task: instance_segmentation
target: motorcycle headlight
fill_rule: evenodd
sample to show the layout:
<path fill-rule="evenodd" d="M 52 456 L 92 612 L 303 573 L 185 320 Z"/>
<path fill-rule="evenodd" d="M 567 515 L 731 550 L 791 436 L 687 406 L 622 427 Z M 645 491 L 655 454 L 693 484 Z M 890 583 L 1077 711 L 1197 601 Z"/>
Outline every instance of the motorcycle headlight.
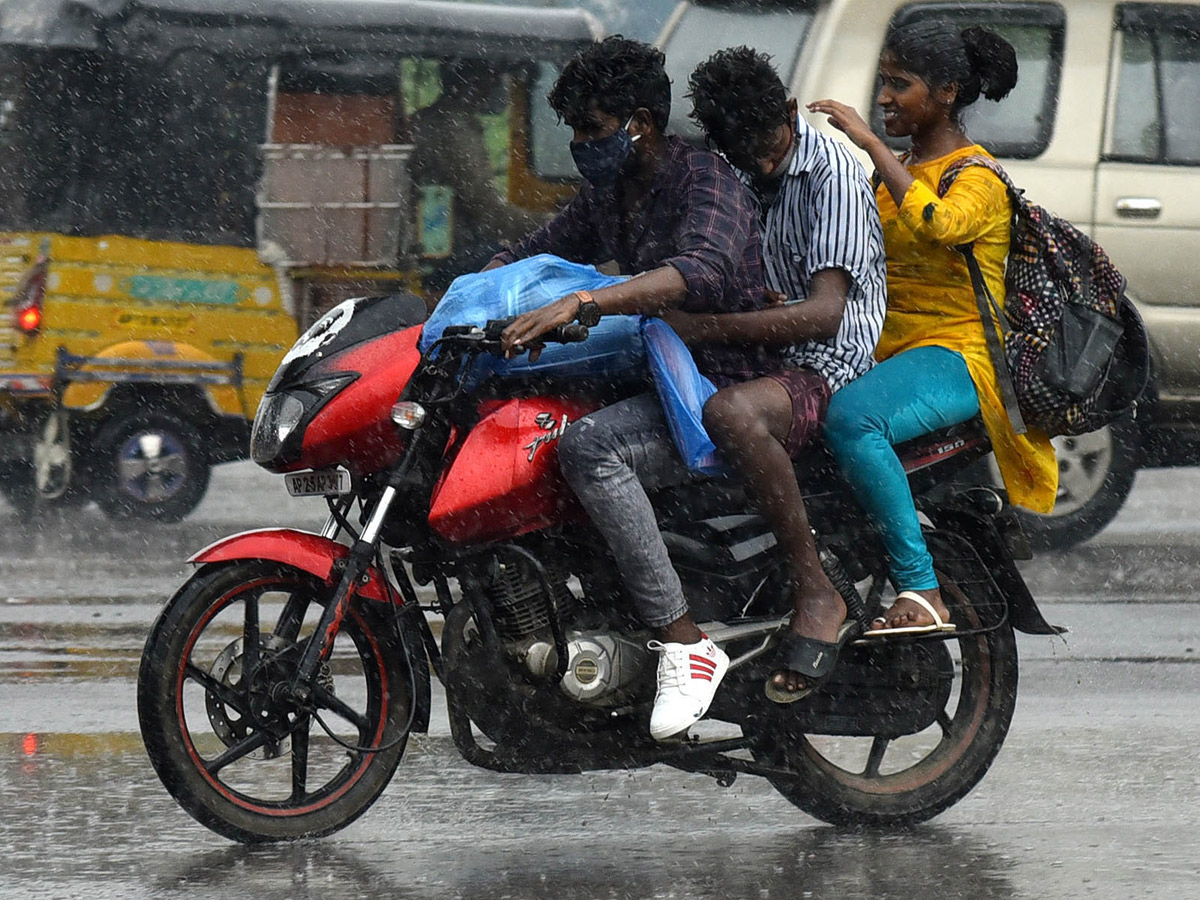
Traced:
<path fill-rule="evenodd" d="M 298 455 L 301 436 L 303 429 L 332 396 L 358 377 L 357 373 L 345 372 L 315 381 L 264 395 L 257 410 L 251 434 L 250 448 L 252 461 L 265 466 L 281 462 L 285 456 L 294 457 Z"/>
<path fill-rule="evenodd" d="M 251 458 L 258 464 L 263 464 L 273 461 L 279 456 L 284 443 L 300 423 L 305 411 L 303 402 L 292 393 L 278 393 L 271 395 L 264 395 L 255 416 L 250 445 Z"/>

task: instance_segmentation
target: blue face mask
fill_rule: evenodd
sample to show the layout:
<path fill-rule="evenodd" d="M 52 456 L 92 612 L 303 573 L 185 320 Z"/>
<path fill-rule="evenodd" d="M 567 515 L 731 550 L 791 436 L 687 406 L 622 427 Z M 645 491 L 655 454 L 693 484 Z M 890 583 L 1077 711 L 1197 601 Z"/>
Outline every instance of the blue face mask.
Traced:
<path fill-rule="evenodd" d="M 632 116 L 623 128 L 618 128 L 612 135 L 595 140 L 570 143 L 570 150 L 578 170 L 585 180 L 597 187 L 607 187 L 615 182 L 633 149 L 633 144 L 641 135 L 631 137 L 627 129 L 632 120 Z"/>

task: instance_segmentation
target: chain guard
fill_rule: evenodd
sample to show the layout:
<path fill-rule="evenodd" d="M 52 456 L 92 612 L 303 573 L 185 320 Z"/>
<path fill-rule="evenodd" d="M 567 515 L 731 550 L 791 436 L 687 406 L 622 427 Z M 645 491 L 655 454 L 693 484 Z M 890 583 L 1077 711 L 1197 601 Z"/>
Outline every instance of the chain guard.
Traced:
<path fill-rule="evenodd" d="M 932 639 L 882 645 L 851 645 L 845 648 L 833 675 L 823 688 L 804 701 L 779 709 L 786 716 L 787 730 L 807 734 L 881 737 L 891 739 L 919 732 L 932 725 L 949 700 L 955 677 L 954 661 L 945 640 Z"/>

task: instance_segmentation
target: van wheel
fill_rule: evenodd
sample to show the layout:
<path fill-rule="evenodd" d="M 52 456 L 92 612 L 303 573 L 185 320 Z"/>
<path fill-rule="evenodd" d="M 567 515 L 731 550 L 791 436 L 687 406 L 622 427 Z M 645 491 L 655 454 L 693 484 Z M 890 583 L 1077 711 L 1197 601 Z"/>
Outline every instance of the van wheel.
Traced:
<path fill-rule="evenodd" d="M 171 411 L 141 411 L 117 414 L 100 428 L 95 440 L 93 493 L 99 506 L 109 517 L 147 519 L 167 522 L 179 521 L 197 506 L 207 490 L 210 472 L 208 456 L 195 430 Z"/>
<path fill-rule="evenodd" d="M 1060 436 L 1053 439 L 1059 465 L 1059 487 L 1055 510 L 1043 516 L 1017 508 L 1018 517 L 1034 548 L 1041 550 L 1066 550 L 1095 536 L 1113 520 L 1130 494 L 1140 461 L 1138 430 L 1133 419 L 1124 418 L 1094 432 L 1077 436 Z M 992 457 L 991 466 L 993 480 L 1000 484 L 1000 476 Z"/>

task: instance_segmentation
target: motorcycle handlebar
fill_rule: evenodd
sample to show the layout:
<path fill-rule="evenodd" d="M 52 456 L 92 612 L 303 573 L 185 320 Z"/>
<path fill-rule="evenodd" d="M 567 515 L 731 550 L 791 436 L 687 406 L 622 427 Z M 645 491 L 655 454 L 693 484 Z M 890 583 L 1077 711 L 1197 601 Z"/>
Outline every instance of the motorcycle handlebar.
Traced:
<path fill-rule="evenodd" d="M 552 329 L 552 333 L 557 336 L 552 339 L 559 343 L 572 343 L 585 341 L 589 335 L 589 327 L 578 323 L 568 323 Z M 550 339 L 543 336 L 543 340 Z"/>
<path fill-rule="evenodd" d="M 471 325 L 454 325 L 445 327 L 436 344 L 440 345 L 444 342 L 471 345 L 486 352 L 497 354 L 502 352 L 501 337 L 504 330 L 517 317 L 511 317 L 504 319 L 487 321 L 482 328 Z M 526 348 L 521 348 L 518 353 L 546 343 L 575 343 L 585 341 L 589 335 L 589 328 L 579 323 L 569 323 L 551 328 Z"/>
<path fill-rule="evenodd" d="M 553 327 L 536 340 L 542 343 L 559 343 L 564 344 L 582 342 L 588 338 L 589 330 L 586 326 L 576 323 L 569 323 Z M 510 317 L 505 319 L 495 320 L 489 320 L 485 325 L 483 330 L 489 340 L 499 340 L 504 329 L 514 321 L 516 317 Z"/>

